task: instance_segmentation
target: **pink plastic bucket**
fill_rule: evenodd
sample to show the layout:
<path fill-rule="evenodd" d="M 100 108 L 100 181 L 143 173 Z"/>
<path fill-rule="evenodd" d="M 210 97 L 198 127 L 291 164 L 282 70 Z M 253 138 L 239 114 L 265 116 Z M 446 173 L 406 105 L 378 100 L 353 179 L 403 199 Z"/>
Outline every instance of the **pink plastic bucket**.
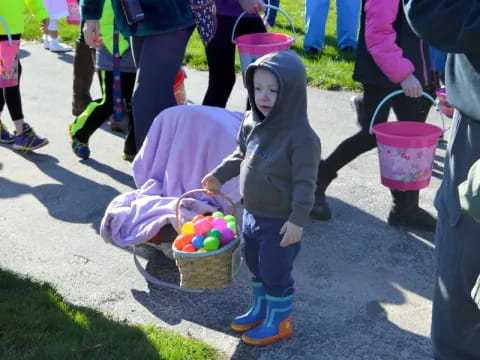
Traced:
<path fill-rule="evenodd" d="M 232 42 L 238 46 L 241 69 L 244 74 L 249 64 L 253 62 L 262 56 L 275 51 L 286 50 L 290 48 L 292 43 L 295 42 L 295 38 L 285 34 L 275 33 L 256 33 L 239 36 L 234 39 L 235 31 L 239 21 L 246 14 L 245 10 L 237 19 L 232 30 Z M 293 33 L 295 33 L 293 24 L 290 18 L 283 10 L 271 5 L 266 5 L 266 7 L 275 9 L 281 12 L 289 20 Z"/>
<path fill-rule="evenodd" d="M 381 178 L 381 183 L 389 188 L 399 190 L 418 190 L 427 187 L 430 182 L 434 160 L 435 151 L 439 137 L 445 132 L 440 128 L 434 125 L 410 121 L 399 121 L 397 122 L 389 122 L 377 124 L 370 128 L 376 136 Z M 380 107 L 391 97 L 404 92 L 400 89 L 386 97 L 378 106 L 372 118 L 371 126 Z M 434 99 L 429 95 L 423 92 L 423 95 L 429 98 L 436 105 Z"/>
<path fill-rule="evenodd" d="M 77 0 L 67 0 L 67 6 L 68 10 L 67 23 L 73 25 L 79 25 L 80 23 L 80 17 L 79 6 Z"/>
<path fill-rule="evenodd" d="M 439 101 L 439 107 L 441 112 L 448 117 L 453 117 L 454 109 L 448 102 L 447 99 L 446 87 L 443 87 L 436 90 L 436 95 Z"/>
<path fill-rule="evenodd" d="M 20 42 L 20 40 L 12 40 L 8 26 L 4 20 L 4 19 L 0 17 L 0 21 L 4 27 L 6 31 L 8 36 L 8 40 L 4 40 L 0 41 L 0 88 L 10 87 L 18 85 L 18 53 Z"/>

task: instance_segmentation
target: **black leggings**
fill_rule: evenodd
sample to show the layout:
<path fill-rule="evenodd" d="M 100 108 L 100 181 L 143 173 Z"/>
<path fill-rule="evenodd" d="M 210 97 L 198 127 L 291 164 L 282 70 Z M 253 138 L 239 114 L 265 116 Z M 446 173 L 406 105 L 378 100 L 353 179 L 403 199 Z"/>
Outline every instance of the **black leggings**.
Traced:
<path fill-rule="evenodd" d="M 217 15 L 217 31 L 215 36 L 206 48 L 206 54 L 209 71 L 209 81 L 207 90 L 203 101 L 203 105 L 215 106 L 225 108 L 236 80 L 235 75 L 235 46 L 231 41 L 232 30 L 237 17 L 233 16 L 229 16 Z M 242 35 L 254 33 L 264 33 L 266 30 L 262 20 L 258 17 L 243 17 L 240 21 L 235 31 L 235 37 Z"/>
<path fill-rule="evenodd" d="M 360 155 L 376 147 L 376 141 L 375 136 L 369 134 L 370 123 L 375 110 L 382 99 L 393 91 L 399 89 L 394 87 L 388 88 L 364 84 L 364 91 L 360 100 L 358 119 L 362 129 L 354 135 L 344 140 L 324 162 L 322 166 L 323 175 L 327 177 L 332 177 L 336 175 L 337 171 Z M 411 98 L 401 94 L 392 98 L 385 103 L 377 114 L 374 124 L 382 123 L 387 121 L 390 109 L 392 108 L 399 121 L 408 121 L 425 122 L 432 102 L 424 96 L 420 98 Z M 423 90 L 434 97 L 434 86 L 423 89 Z"/>
<path fill-rule="evenodd" d="M 84 121 L 80 128 L 73 134 L 80 142 L 88 142 L 90 137 L 105 121 L 109 116 L 113 114 L 113 75 L 112 71 L 99 71 L 98 74 L 100 82 L 100 85 L 104 92 L 102 99 L 95 100 L 96 103 L 100 103 L 89 115 L 86 120 L 81 120 L 82 116 L 88 111 L 88 107 L 84 113 L 79 116 L 76 121 Z M 135 81 L 136 73 L 122 72 L 121 75 L 121 86 L 122 96 L 125 102 L 128 111 L 129 119 L 129 131 L 125 143 L 124 152 L 130 154 L 136 154 L 136 149 L 134 137 L 133 121 L 131 109 L 131 100 Z"/>
<path fill-rule="evenodd" d="M 8 87 L 1 89 L 0 94 L 0 112 L 2 112 L 6 103 L 10 114 L 13 121 L 20 120 L 24 118 L 22 106 L 21 96 L 20 89 L 20 80 L 22 71 L 22 67 L 19 60 L 18 65 L 18 83 L 16 86 Z"/>

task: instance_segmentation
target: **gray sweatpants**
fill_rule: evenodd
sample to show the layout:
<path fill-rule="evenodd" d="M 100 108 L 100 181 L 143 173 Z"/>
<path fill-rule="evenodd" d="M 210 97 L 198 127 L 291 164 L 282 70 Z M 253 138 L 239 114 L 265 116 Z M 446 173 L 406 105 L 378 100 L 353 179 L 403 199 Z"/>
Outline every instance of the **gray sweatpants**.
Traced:
<path fill-rule="evenodd" d="M 174 84 L 177 72 L 181 67 L 188 41 L 193 31 L 194 27 L 190 27 L 169 33 L 136 37 L 132 37 L 131 40 L 134 60 L 137 71 L 136 82 L 132 98 L 132 108 L 134 117 L 135 137 L 136 144 L 138 150 L 142 146 L 143 142 L 154 119 L 161 111 L 176 104 L 174 93 Z"/>
<path fill-rule="evenodd" d="M 457 187 L 459 183 L 466 179 L 468 170 L 475 161 L 480 158 L 480 121 L 472 119 L 466 116 L 456 113 L 452 127 L 452 132 L 448 147 L 442 184 L 436 196 L 435 202 L 438 212 L 437 228 L 435 237 L 436 271 L 436 279 L 432 313 L 432 337 L 435 360 L 480 360 L 480 309 L 473 299 L 471 292 L 480 274 L 480 223 L 474 221 L 472 217 L 460 211 Z"/>

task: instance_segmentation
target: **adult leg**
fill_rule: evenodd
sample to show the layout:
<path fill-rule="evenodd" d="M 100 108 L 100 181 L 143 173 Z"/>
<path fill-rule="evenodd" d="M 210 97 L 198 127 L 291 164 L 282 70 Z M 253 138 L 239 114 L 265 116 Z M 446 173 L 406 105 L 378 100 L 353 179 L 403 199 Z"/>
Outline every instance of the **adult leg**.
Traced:
<path fill-rule="evenodd" d="M 311 216 L 319 220 L 327 220 L 331 218 L 331 213 L 325 197 L 325 193 L 327 188 L 333 179 L 337 177 L 337 172 L 346 165 L 360 155 L 376 147 L 376 141 L 374 135 L 369 135 L 370 122 L 378 105 L 385 96 L 390 93 L 392 89 L 380 87 L 364 84 L 364 91 L 362 101 L 357 118 L 362 128 L 359 132 L 343 141 L 328 158 L 320 162 L 317 180 L 317 189 L 315 195 L 315 201 Z M 375 119 L 375 124 L 387 121 L 390 107 L 390 101 L 382 106 Z"/>
<path fill-rule="evenodd" d="M 165 34 L 131 38 L 134 59 L 137 69 L 136 83 L 132 98 L 132 102 L 135 132 L 135 139 L 137 150 L 141 147 L 151 125 L 155 117 L 163 110 L 169 107 L 176 105 L 176 100 L 174 94 L 174 84 L 177 72 L 181 67 L 187 43 L 193 31 L 193 27 Z"/>
<path fill-rule="evenodd" d="M 131 73 L 121 72 L 121 78 L 122 92 L 125 104 L 125 108 L 127 112 L 129 120 L 128 129 L 127 135 L 125 140 L 123 154 L 124 152 L 124 158 L 127 160 L 133 159 L 137 152 L 135 142 L 134 131 L 134 127 L 133 116 L 131 106 L 131 101 L 133 90 L 135 85 L 135 81 L 136 73 Z"/>
<path fill-rule="evenodd" d="M 358 31 L 360 12 L 361 0 L 337 0 L 336 4 L 337 8 L 337 44 L 340 49 L 344 49 L 348 47 L 353 47 L 354 49 L 357 45 Z"/>
<path fill-rule="evenodd" d="M 325 37 L 325 30 L 330 4 L 330 0 L 305 0 L 305 35 L 303 45 L 304 50 L 307 51 L 314 49 L 320 53 L 323 49 Z"/>
<path fill-rule="evenodd" d="M 203 105 L 216 106 L 225 108 L 236 80 L 235 63 L 235 46 L 231 41 L 231 36 L 234 24 L 237 18 L 233 16 L 225 16 L 219 15 L 217 18 L 219 31 L 216 32 L 215 36 L 206 48 L 206 54 L 209 71 L 209 81 L 207 90 L 203 101 Z M 265 27 L 259 18 L 247 18 L 243 17 L 239 23 L 234 35 L 235 37 L 252 33 L 262 33 L 266 31 Z"/>
<path fill-rule="evenodd" d="M 480 276 L 480 262 L 478 258 L 480 251 L 480 243 L 478 235 L 480 231 L 480 223 L 476 222 L 467 214 L 461 213 L 458 195 L 458 185 L 466 179 L 468 170 L 474 162 L 480 158 L 480 146 L 477 140 L 480 135 L 480 124 L 474 119 L 469 118 L 459 112 L 455 114 L 451 130 L 452 134 L 448 146 L 444 169 L 444 176 L 436 197 L 435 203 L 439 216 L 435 238 L 436 277 L 432 311 L 432 340 L 435 359 L 440 360 L 469 360 L 480 359 L 480 313 L 479 304 L 474 301 L 471 293 L 476 281 Z"/>
<path fill-rule="evenodd" d="M 388 217 L 388 224 L 395 226 L 407 226 L 416 228 L 425 231 L 434 232 L 436 227 L 436 219 L 430 213 L 419 207 L 419 190 L 403 191 L 395 190 L 391 190 L 393 200 L 393 204 Z M 397 117 L 401 121 L 403 120 L 421 122 L 425 122 L 432 104 L 430 100 L 425 97 L 416 98 L 412 98 L 402 95 L 398 95 L 392 99 L 392 107 Z M 434 94 L 434 87 L 424 89 L 428 94 Z"/>

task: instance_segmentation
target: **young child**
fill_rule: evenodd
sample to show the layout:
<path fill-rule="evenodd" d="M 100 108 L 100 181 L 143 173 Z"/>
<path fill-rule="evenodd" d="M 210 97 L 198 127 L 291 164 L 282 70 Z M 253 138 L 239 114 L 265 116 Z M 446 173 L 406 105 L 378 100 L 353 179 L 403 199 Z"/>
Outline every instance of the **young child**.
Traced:
<path fill-rule="evenodd" d="M 246 243 L 245 258 L 252 275 L 253 297 L 252 305 L 248 312 L 234 319 L 232 323 L 233 330 L 243 332 L 242 340 L 251 345 L 267 345 L 292 335 L 291 311 L 294 291 L 292 275 L 293 263 L 299 251 L 303 227 L 314 202 L 315 182 L 320 155 L 320 140 L 310 126 L 307 115 L 306 75 L 303 63 L 294 51 L 286 50 L 265 55 L 249 66 L 246 72 L 246 85 L 252 110 L 246 113 L 238 137 L 238 145 L 235 151 L 202 180 L 203 187 L 213 193 L 219 192 L 223 183 L 240 174 L 240 192 L 243 199 L 244 211 L 242 232 Z"/>
<path fill-rule="evenodd" d="M 136 72 L 131 51 L 128 40 L 122 35 L 118 35 L 118 54 L 122 57 L 117 62 L 120 72 L 120 85 L 114 81 L 113 57 L 114 51 L 114 14 L 110 0 L 104 3 L 103 15 L 100 21 L 101 27 L 103 44 L 97 49 L 96 56 L 96 65 L 102 91 L 102 99 L 91 102 L 83 112 L 75 119 L 74 123 L 69 126 L 72 144 L 72 149 L 75 155 L 83 159 L 90 158 L 90 150 L 88 142 L 93 133 L 103 124 L 114 111 L 114 101 L 119 101 L 115 103 L 115 106 L 121 105 L 121 100 L 125 101 L 126 108 L 130 119 L 129 124 L 129 130 L 124 143 L 123 160 L 132 161 L 137 151 L 135 143 L 131 105 L 131 100 L 135 82 Z M 114 93 L 118 96 L 117 100 L 114 99 Z M 122 95 L 117 95 L 119 89 Z M 120 86 L 116 90 L 115 86 Z"/>
<path fill-rule="evenodd" d="M 376 137 L 369 133 L 370 122 L 378 105 L 387 95 L 396 90 L 403 89 L 405 94 L 395 96 L 382 107 L 375 120 L 375 124 L 387 122 L 391 107 L 399 120 L 425 122 L 432 102 L 420 94 L 424 91 L 435 97 L 433 82 L 429 71 L 428 46 L 413 33 L 406 20 L 400 0 L 363 0 L 358 43 L 353 78 L 363 84 L 363 94 L 354 98 L 354 104 L 357 111 L 357 120 L 362 128 L 357 133 L 346 139 L 326 159 L 321 161 L 318 175 L 316 196 L 312 217 L 322 220 L 330 219 L 331 213 L 325 198 L 326 189 L 336 177 L 339 170 L 360 155 L 376 147 Z M 419 190 L 403 191 L 391 190 L 393 205 L 388 216 L 388 223 L 392 226 L 406 226 L 429 232 L 435 232 L 436 220 L 430 213 L 419 207 Z"/>
<path fill-rule="evenodd" d="M 39 137 L 28 124 L 24 122 L 24 118 L 21 99 L 20 86 L 22 67 L 20 61 L 18 63 L 18 85 L 0 89 L 0 117 L 6 103 L 15 127 L 15 133 L 11 135 L 0 120 L 0 142 L 3 143 L 13 143 L 13 149 L 20 151 L 29 151 L 37 149 L 48 144 L 48 139 Z M 24 30 L 24 19 L 25 3 L 27 3 L 29 9 L 42 23 L 42 31 L 46 31 L 48 23 L 48 14 L 46 10 L 43 6 L 42 0 L 32 0 L 28 1 L 18 0 L 13 1 L 0 1 L 0 16 L 6 21 L 13 39 L 19 41 Z M 7 31 L 0 21 L 0 40 L 8 40 Z"/>

